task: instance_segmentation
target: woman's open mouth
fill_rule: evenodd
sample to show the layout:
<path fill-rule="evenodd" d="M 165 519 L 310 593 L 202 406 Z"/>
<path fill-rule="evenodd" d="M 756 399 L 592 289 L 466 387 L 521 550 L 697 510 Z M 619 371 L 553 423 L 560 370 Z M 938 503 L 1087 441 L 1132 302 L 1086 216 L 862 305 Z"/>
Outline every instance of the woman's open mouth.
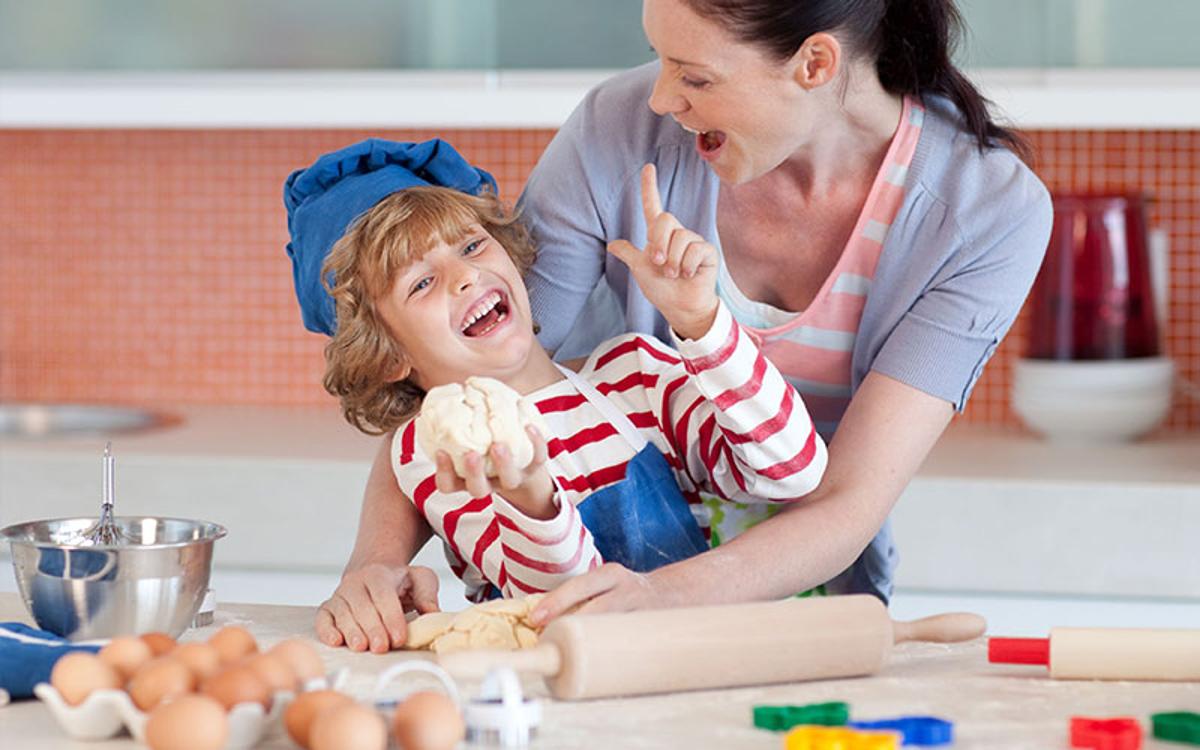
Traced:
<path fill-rule="evenodd" d="M 714 157 L 724 144 L 726 140 L 726 135 L 721 131 L 716 130 L 697 133 L 696 139 L 697 149 L 703 158 L 710 158 Z"/>
<path fill-rule="evenodd" d="M 726 141 L 727 136 L 723 131 L 717 130 L 703 131 L 689 127 L 683 123 L 679 123 L 684 129 L 695 136 L 697 152 L 706 160 L 714 159 Z"/>
<path fill-rule="evenodd" d="M 463 320 L 459 330 L 465 337 L 478 337 L 485 336 L 492 331 L 509 317 L 509 301 L 506 295 L 497 291 L 493 291 L 476 302 Z"/>

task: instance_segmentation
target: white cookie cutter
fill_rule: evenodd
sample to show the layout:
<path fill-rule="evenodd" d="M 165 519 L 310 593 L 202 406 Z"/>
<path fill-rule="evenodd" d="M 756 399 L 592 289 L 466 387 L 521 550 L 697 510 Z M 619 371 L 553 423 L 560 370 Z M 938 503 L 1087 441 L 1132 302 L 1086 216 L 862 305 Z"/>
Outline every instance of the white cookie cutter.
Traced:
<path fill-rule="evenodd" d="M 412 659 L 400 662 L 390 667 L 380 674 L 376 682 L 374 703 L 377 708 L 390 710 L 395 708 L 408 693 L 415 692 L 420 688 L 414 688 L 402 694 L 400 699 L 384 699 L 380 697 L 383 689 L 397 677 L 405 673 L 420 672 L 431 675 L 439 681 L 447 694 L 458 709 L 462 711 L 462 704 L 459 692 L 453 678 L 443 669 L 434 663 L 426 660 Z"/>
<path fill-rule="evenodd" d="M 500 667 L 491 670 L 484 679 L 479 694 L 468 703 L 465 709 L 468 742 L 495 745 L 508 748 L 526 746 L 536 734 L 542 720 L 542 707 L 538 700 L 524 697 L 516 672 L 510 668 Z"/>

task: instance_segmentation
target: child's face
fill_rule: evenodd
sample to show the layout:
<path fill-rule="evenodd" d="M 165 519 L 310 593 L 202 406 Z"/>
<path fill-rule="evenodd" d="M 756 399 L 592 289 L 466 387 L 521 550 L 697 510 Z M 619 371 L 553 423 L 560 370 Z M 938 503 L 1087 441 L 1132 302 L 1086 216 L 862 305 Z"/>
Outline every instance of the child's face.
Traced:
<path fill-rule="evenodd" d="M 468 376 L 489 376 L 508 382 L 519 379 L 536 342 L 526 289 L 519 272 L 502 245 L 478 224 L 471 224 L 464 238 L 449 244 L 441 240 L 424 255 L 404 268 L 385 297 L 378 302 L 379 312 L 413 367 L 409 377 L 425 390 L 448 383 L 464 381 Z"/>

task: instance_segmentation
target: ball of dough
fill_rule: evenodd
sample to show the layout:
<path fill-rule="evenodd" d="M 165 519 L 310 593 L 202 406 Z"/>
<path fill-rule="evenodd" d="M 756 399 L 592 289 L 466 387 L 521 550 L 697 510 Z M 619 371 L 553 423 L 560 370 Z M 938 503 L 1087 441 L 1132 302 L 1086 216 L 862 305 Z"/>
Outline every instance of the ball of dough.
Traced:
<path fill-rule="evenodd" d="M 548 440 L 549 429 L 534 404 L 500 381 L 483 377 L 470 377 L 462 384 L 449 384 L 433 388 L 425 396 L 416 425 L 416 437 L 423 451 L 432 459 L 440 449 L 450 454 L 457 474 L 465 475 L 464 457 L 470 450 L 478 453 L 485 458 L 485 474 L 495 477 L 496 471 L 487 452 L 495 442 L 507 446 L 518 469 L 528 466 L 533 460 L 533 445 L 525 430 L 527 425 L 533 425 Z"/>

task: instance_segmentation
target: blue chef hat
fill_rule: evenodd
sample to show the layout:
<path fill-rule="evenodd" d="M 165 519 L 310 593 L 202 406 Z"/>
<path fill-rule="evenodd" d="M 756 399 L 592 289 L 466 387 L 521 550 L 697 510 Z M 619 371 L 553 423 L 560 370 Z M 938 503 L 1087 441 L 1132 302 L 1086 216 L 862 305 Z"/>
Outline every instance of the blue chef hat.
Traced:
<path fill-rule="evenodd" d="M 287 252 L 292 261 L 295 288 L 305 327 L 311 331 L 332 336 L 336 328 L 336 314 L 333 301 L 322 285 L 321 268 L 330 250 L 354 220 L 390 194 L 413 186 L 428 185 L 447 187 L 476 195 L 485 188 L 496 191 L 496 183 L 490 174 L 472 166 L 446 142 L 436 139 L 420 143 L 405 143 L 376 139 L 369 139 L 322 156 L 308 168 L 294 171 L 285 182 L 284 195 L 290 239 Z"/>

